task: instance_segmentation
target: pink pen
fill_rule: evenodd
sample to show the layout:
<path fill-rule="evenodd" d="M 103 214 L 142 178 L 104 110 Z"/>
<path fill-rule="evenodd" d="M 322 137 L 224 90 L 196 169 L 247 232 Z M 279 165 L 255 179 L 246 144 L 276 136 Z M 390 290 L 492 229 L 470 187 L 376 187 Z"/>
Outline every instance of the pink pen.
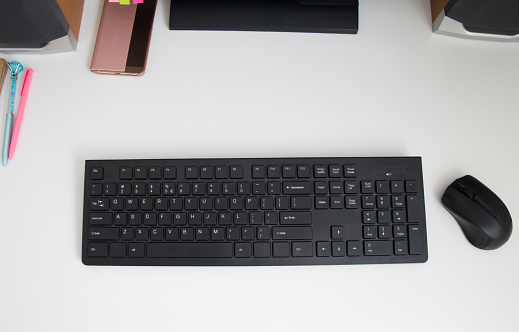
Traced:
<path fill-rule="evenodd" d="M 33 71 L 32 69 L 27 69 L 25 75 L 23 84 L 21 90 L 21 97 L 18 110 L 16 117 L 11 139 L 8 158 L 12 159 L 14 154 L 18 138 L 23 117 L 26 103 L 31 83 L 32 79 Z"/>

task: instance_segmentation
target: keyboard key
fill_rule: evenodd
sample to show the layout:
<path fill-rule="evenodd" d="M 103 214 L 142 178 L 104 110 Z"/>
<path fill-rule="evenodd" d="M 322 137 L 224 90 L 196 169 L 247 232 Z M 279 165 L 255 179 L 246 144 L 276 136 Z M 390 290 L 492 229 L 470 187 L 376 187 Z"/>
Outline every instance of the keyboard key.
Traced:
<path fill-rule="evenodd" d="M 253 166 L 252 169 L 252 178 L 255 179 L 261 179 L 266 177 L 265 168 L 265 166 Z"/>
<path fill-rule="evenodd" d="M 94 199 L 90 199 L 90 210 L 93 211 L 108 211 L 109 209 L 109 202 L 108 198 L 92 198 Z"/>
<path fill-rule="evenodd" d="M 215 227 L 211 228 L 211 240 L 216 241 L 222 241 L 225 239 L 224 228 L 220 227 Z"/>
<path fill-rule="evenodd" d="M 368 224 L 374 224 L 376 221 L 376 217 L 375 211 L 363 211 L 363 223 Z M 383 211 L 378 211 L 381 212 Z"/>
<path fill-rule="evenodd" d="M 297 176 L 300 178 L 310 178 L 311 176 L 311 171 L 310 166 L 306 165 L 299 165 L 297 171 Z"/>
<path fill-rule="evenodd" d="M 198 167 L 192 166 L 187 166 L 185 169 L 185 178 L 188 179 L 198 179 L 199 175 L 198 174 Z"/>
<path fill-rule="evenodd" d="M 364 252 L 366 256 L 385 256 L 392 255 L 393 250 L 391 241 L 364 241 Z"/>
<path fill-rule="evenodd" d="M 328 209 L 329 207 L 329 198 L 327 197 L 316 197 L 315 200 L 315 208 L 318 209 Z"/>
<path fill-rule="evenodd" d="M 407 246 L 407 241 L 403 240 L 395 240 L 394 243 L 394 254 L 397 255 L 406 255 L 408 251 Z"/>
<path fill-rule="evenodd" d="M 150 233 L 150 240 L 155 241 L 163 241 L 164 239 L 164 229 L 162 228 L 151 228 Z"/>
<path fill-rule="evenodd" d="M 254 227 L 242 227 L 241 230 L 241 239 L 245 241 L 251 241 L 255 239 L 255 231 Z"/>
<path fill-rule="evenodd" d="M 276 212 L 265 212 L 264 221 L 265 225 L 274 225 L 278 224 L 278 213 Z"/>
<path fill-rule="evenodd" d="M 237 211 L 239 212 L 234 212 L 234 225 L 246 225 L 250 222 L 249 221 L 248 213 L 244 211 Z"/>
<path fill-rule="evenodd" d="M 230 169 L 230 178 L 233 179 L 242 179 L 243 177 L 243 167 L 241 166 L 231 166 Z"/>
<path fill-rule="evenodd" d="M 351 165 L 344 165 L 343 169 L 344 171 L 344 177 L 356 177 L 357 175 L 357 171 L 355 166 Z"/>
<path fill-rule="evenodd" d="M 262 225 L 264 220 L 263 212 L 259 211 L 251 211 L 249 215 L 249 224 L 252 225 Z"/>
<path fill-rule="evenodd" d="M 272 165 L 267 167 L 267 177 L 272 179 L 273 178 L 281 178 L 281 170 L 280 166 L 274 166 Z"/>
<path fill-rule="evenodd" d="M 257 233 L 257 237 L 255 237 L 259 240 L 271 240 L 270 229 L 269 227 L 257 227 L 256 229 Z"/>
<path fill-rule="evenodd" d="M 91 257 L 107 257 L 108 255 L 108 244 L 106 243 L 89 243 L 88 248 L 88 256 Z"/>
<path fill-rule="evenodd" d="M 330 199 L 330 208 L 335 209 L 343 209 L 344 207 L 344 201 L 342 197 L 343 196 L 331 196 Z"/>
<path fill-rule="evenodd" d="M 306 196 L 302 197 L 297 196 L 295 197 L 291 197 L 291 209 L 298 210 L 308 210 L 312 208 L 312 199 L 310 196 Z"/>
<path fill-rule="evenodd" d="M 165 234 L 167 242 L 168 241 L 178 241 L 179 239 L 179 232 L 178 228 L 167 228 Z"/>
<path fill-rule="evenodd" d="M 317 242 L 317 248 L 316 252 L 318 257 L 329 257 L 330 255 L 330 242 Z"/>
<path fill-rule="evenodd" d="M 296 168 L 297 167 L 289 165 L 291 166 L 283 166 L 282 170 L 283 178 L 295 178 L 296 176 Z"/>
<path fill-rule="evenodd" d="M 143 258 L 145 255 L 145 244 L 143 243 L 130 243 L 128 244 L 129 248 L 129 254 L 128 256 L 132 258 Z"/>
<path fill-rule="evenodd" d="M 345 199 L 345 207 L 348 209 L 355 209 L 359 207 L 359 197 L 357 196 L 346 196 Z"/>
<path fill-rule="evenodd" d="M 387 239 L 391 238 L 392 235 L 391 228 L 390 226 L 378 226 L 378 238 L 383 239 Z"/>
<path fill-rule="evenodd" d="M 271 195 L 280 195 L 281 193 L 281 182 L 274 182 L 270 181 L 267 185 L 268 194 Z"/>
<path fill-rule="evenodd" d="M 270 243 L 268 242 L 257 242 L 253 244 L 254 250 L 254 257 L 259 258 L 267 258 L 271 256 Z"/>
<path fill-rule="evenodd" d="M 216 166 L 215 169 L 215 178 L 218 179 L 227 179 L 228 177 L 228 167 L 226 166 Z"/>
<path fill-rule="evenodd" d="M 341 241 L 333 241 L 332 244 L 332 256 L 335 257 L 343 257 L 347 254 L 346 253 L 345 243 Z"/>
<path fill-rule="evenodd" d="M 280 219 L 279 221 L 281 225 L 310 225 L 312 222 L 312 216 L 311 212 L 300 212 L 293 211 L 289 212 L 280 212 Z"/>
<path fill-rule="evenodd" d="M 90 213 L 89 216 L 89 224 L 92 225 L 111 225 L 112 223 L 112 213 Z"/>
<path fill-rule="evenodd" d="M 193 241 L 194 239 L 194 230 L 192 227 L 189 227 L 185 228 L 180 228 L 180 240 L 183 241 Z"/>
<path fill-rule="evenodd" d="M 419 199 L 417 195 L 409 195 L 406 200 L 407 204 L 407 220 L 410 222 L 415 223 L 419 223 L 420 221 L 420 208 Z"/>
<path fill-rule="evenodd" d="M 209 228 L 205 227 L 199 227 L 195 229 L 195 237 L 197 241 L 209 241 L 210 239 L 210 237 Z"/>
<path fill-rule="evenodd" d="M 235 257 L 240 258 L 250 258 L 252 255 L 252 246 L 250 242 L 246 243 L 236 243 L 235 246 Z"/>
<path fill-rule="evenodd" d="M 119 228 L 113 228 L 106 227 L 102 228 L 89 228 L 89 239 L 92 240 L 118 240 L 119 236 Z"/>
<path fill-rule="evenodd" d="M 394 226 L 393 227 L 393 233 L 395 238 L 406 238 L 407 236 L 407 229 L 405 226 L 401 225 L 396 225 Z"/>
<path fill-rule="evenodd" d="M 391 213 L 388 211 L 378 211 L 377 214 L 377 219 L 378 223 L 385 224 L 390 223 L 392 219 Z M 398 219 L 401 217 L 396 216 L 396 219 Z M 397 213 L 401 211 L 393 211 Z M 400 214 L 402 214 L 401 212 Z M 397 222 L 396 220 L 395 222 Z"/>
<path fill-rule="evenodd" d="M 93 180 L 103 180 L 103 168 L 101 167 L 92 167 L 90 171 L 90 179 Z"/>
<path fill-rule="evenodd" d="M 319 178 L 323 178 L 328 177 L 327 167 L 323 165 L 318 165 L 314 166 L 314 177 Z"/>
<path fill-rule="evenodd" d="M 403 181 L 397 180 L 399 181 L 391 181 L 391 193 L 403 193 L 404 191 L 404 186 Z"/>
<path fill-rule="evenodd" d="M 331 239 L 344 239 L 345 235 L 345 230 L 344 226 L 332 226 L 331 229 Z"/>
<path fill-rule="evenodd" d="M 314 184 L 314 190 L 315 194 L 328 194 L 328 182 L 322 181 L 316 181 Z"/>
<path fill-rule="evenodd" d="M 117 187 L 115 183 L 108 183 L 104 185 L 104 195 L 109 196 L 115 196 L 117 193 Z"/>
<path fill-rule="evenodd" d="M 176 179 L 177 175 L 176 167 L 174 166 L 165 166 L 164 169 L 164 179 Z"/>
<path fill-rule="evenodd" d="M 257 181 L 252 183 L 252 193 L 255 195 L 262 195 L 266 194 L 266 182 L 257 182 Z"/>
<path fill-rule="evenodd" d="M 350 180 L 348 180 L 344 182 L 344 193 L 347 194 L 357 194 L 358 192 L 358 185 L 356 181 Z"/>
<path fill-rule="evenodd" d="M 119 174 L 119 179 L 122 180 L 131 180 L 133 177 L 133 168 L 131 167 L 120 167 Z"/>
<path fill-rule="evenodd" d="M 405 204 L 404 197 L 399 195 L 397 196 L 391 196 L 391 206 L 394 208 L 404 208 L 405 206 Z"/>
<path fill-rule="evenodd" d="M 329 177 L 332 178 L 337 178 L 342 177 L 342 172 L 341 168 L 343 168 L 339 165 L 329 165 Z"/>
<path fill-rule="evenodd" d="M 146 241 L 149 239 L 148 232 L 148 228 L 137 228 L 136 230 L 136 234 L 135 239 L 139 241 Z"/>
<path fill-rule="evenodd" d="M 91 184 L 90 189 L 90 195 L 93 196 L 101 196 L 103 192 L 103 188 L 101 183 L 93 183 L 95 184 Z"/>
<path fill-rule="evenodd" d="M 347 255 L 350 256 L 360 256 L 361 254 L 361 246 L 360 241 L 347 241 Z"/>
<path fill-rule="evenodd" d="M 283 194 L 286 195 L 307 195 L 311 194 L 311 186 L 310 182 L 303 182 L 299 181 L 297 182 L 283 182 Z"/>
<path fill-rule="evenodd" d="M 273 245 L 273 256 L 276 257 L 289 257 L 290 255 L 290 243 L 288 242 L 274 242 Z"/>
<path fill-rule="evenodd" d="M 421 229 L 419 225 L 410 225 L 408 226 L 409 246 L 409 254 L 414 255 L 418 255 L 422 253 Z"/>
<path fill-rule="evenodd" d="M 418 185 L 417 181 L 411 180 L 407 180 L 409 181 L 405 181 L 405 192 L 408 193 L 417 193 L 418 191 Z"/>
<path fill-rule="evenodd" d="M 250 195 L 251 193 L 251 183 L 249 182 L 239 182 L 237 185 L 237 193 L 240 195 Z"/>
<path fill-rule="evenodd" d="M 143 180 L 147 179 L 147 168 L 143 166 L 141 167 L 135 167 L 135 179 L 138 180 Z"/>
<path fill-rule="evenodd" d="M 376 237 L 376 226 L 363 226 L 363 237 L 366 239 L 375 239 Z"/>
<path fill-rule="evenodd" d="M 293 242 L 292 245 L 292 256 L 295 257 L 310 257 L 313 255 L 312 242 Z"/>
<path fill-rule="evenodd" d="M 240 239 L 240 228 L 238 227 L 227 227 L 226 232 L 226 240 L 231 241 L 236 241 Z"/>
<path fill-rule="evenodd" d="M 204 258 L 229 258 L 233 257 L 233 243 L 149 243 L 147 247 L 147 256 L 154 258 Z"/>
<path fill-rule="evenodd" d="M 126 257 L 126 243 L 110 243 L 110 257 L 118 258 L 122 258 Z"/>
<path fill-rule="evenodd" d="M 389 186 L 389 182 L 385 180 L 381 180 L 383 181 L 376 181 L 376 193 L 381 194 L 388 194 L 390 189 Z"/>
<path fill-rule="evenodd" d="M 274 198 L 272 197 L 261 197 L 260 202 L 260 206 L 262 210 L 273 210 L 275 205 Z"/>
<path fill-rule="evenodd" d="M 214 175 L 214 168 L 211 166 L 202 166 L 200 169 L 200 178 L 203 179 L 213 179 Z"/>
<path fill-rule="evenodd" d="M 312 239 L 312 227 L 273 227 L 273 240 L 279 240 L 281 239 L 286 240 L 308 240 Z"/>
<path fill-rule="evenodd" d="M 153 166 L 149 168 L 149 173 L 148 175 L 149 179 L 156 180 L 161 179 L 162 177 L 162 168 L 157 166 Z"/>
<path fill-rule="evenodd" d="M 366 194 L 370 194 L 374 193 L 374 186 L 373 181 L 361 181 L 361 193 Z"/>
<path fill-rule="evenodd" d="M 114 221 L 115 225 L 119 226 L 123 226 L 127 225 L 127 221 L 128 221 L 127 217 L 127 213 L 114 213 Z"/>

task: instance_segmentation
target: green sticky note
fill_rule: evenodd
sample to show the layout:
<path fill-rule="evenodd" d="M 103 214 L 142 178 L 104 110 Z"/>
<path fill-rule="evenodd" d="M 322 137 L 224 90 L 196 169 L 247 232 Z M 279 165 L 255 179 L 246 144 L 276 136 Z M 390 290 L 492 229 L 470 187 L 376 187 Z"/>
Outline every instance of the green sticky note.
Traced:
<path fill-rule="evenodd" d="M 121 0 L 118 2 L 122 5 L 128 5 L 130 4 L 130 0 Z"/>

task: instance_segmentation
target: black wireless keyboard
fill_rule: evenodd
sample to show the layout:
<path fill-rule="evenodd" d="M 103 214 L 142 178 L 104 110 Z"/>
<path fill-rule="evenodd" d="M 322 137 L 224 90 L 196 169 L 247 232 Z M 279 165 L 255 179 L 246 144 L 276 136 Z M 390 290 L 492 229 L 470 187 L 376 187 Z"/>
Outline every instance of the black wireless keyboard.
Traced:
<path fill-rule="evenodd" d="M 85 169 L 82 262 L 87 265 L 285 265 L 418 263 L 427 261 L 427 245 L 421 157 L 370 158 L 289 158 L 267 159 L 176 159 L 154 160 L 90 160 L 85 162 Z"/>

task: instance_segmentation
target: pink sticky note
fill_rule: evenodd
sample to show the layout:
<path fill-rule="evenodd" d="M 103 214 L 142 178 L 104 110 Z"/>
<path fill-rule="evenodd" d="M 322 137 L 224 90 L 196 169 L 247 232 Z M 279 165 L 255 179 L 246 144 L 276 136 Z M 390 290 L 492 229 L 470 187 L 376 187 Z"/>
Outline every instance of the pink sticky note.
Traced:
<path fill-rule="evenodd" d="M 109 0 L 109 2 L 119 2 L 119 0 Z"/>
<path fill-rule="evenodd" d="M 143 3 L 143 0 L 133 0 L 133 4 L 136 4 Z"/>

